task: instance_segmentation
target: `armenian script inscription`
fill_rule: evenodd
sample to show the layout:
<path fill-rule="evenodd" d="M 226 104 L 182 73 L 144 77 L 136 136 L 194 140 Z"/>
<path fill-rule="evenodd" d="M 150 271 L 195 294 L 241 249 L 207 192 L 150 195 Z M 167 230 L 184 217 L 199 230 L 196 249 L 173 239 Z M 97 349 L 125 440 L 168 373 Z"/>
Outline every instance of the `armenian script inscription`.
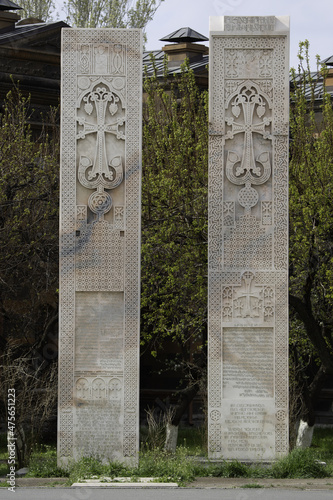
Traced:
<path fill-rule="evenodd" d="M 209 430 L 209 453 L 212 458 L 223 458 L 251 460 L 274 459 L 288 452 L 288 273 L 288 91 L 289 19 L 284 17 L 226 17 L 211 18 L 210 35 L 210 125 L 209 186 L 209 358 L 208 376 Z"/>

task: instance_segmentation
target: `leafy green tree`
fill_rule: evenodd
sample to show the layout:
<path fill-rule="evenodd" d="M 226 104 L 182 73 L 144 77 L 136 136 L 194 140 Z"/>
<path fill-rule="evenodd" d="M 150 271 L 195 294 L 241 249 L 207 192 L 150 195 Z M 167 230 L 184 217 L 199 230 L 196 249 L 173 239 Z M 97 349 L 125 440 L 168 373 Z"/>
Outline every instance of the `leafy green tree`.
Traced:
<path fill-rule="evenodd" d="M 10 383 L 20 399 L 17 405 L 17 449 L 20 466 L 25 462 L 31 450 L 32 442 L 25 439 L 42 431 L 41 424 L 50 413 L 56 397 L 55 363 L 57 354 L 58 222 L 58 197 L 59 143 L 56 124 L 53 128 L 52 138 L 45 132 L 33 133 L 29 125 L 29 104 L 15 88 L 8 95 L 0 117 L 0 370 L 0 413 L 3 418 L 6 412 L 6 389 Z M 52 124 L 54 113 L 49 119 Z"/>
<path fill-rule="evenodd" d="M 25 100 L 15 89 L 7 97 L 3 112 L 0 116 L 0 274 L 0 309 L 4 326 L 5 339 L 23 338 L 28 342 L 40 341 L 57 318 L 58 256 L 58 186 L 59 152 L 57 127 L 53 126 L 53 135 L 52 139 L 47 135 L 36 137 L 29 126 L 29 100 Z"/>
<path fill-rule="evenodd" d="M 301 405 L 298 410 L 300 418 L 311 427 L 314 425 L 314 407 L 321 388 L 329 376 L 333 376 L 333 206 L 332 202 L 333 182 L 333 115 L 331 97 L 324 89 L 319 103 L 317 90 L 321 80 L 317 76 L 323 76 L 324 69 L 315 76 L 310 71 L 308 60 L 308 41 L 300 45 L 300 60 L 299 71 L 292 74 L 291 114 L 290 124 L 291 134 L 290 155 L 290 299 L 291 311 L 294 315 L 291 324 L 291 337 L 290 342 L 292 359 L 297 367 L 296 378 L 302 394 Z"/>
<path fill-rule="evenodd" d="M 16 3 L 24 9 L 21 11 L 21 17 L 27 18 L 32 17 L 46 22 L 52 20 L 52 17 L 55 10 L 55 4 L 53 0 L 17 0 Z"/>
<path fill-rule="evenodd" d="M 91 28 L 101 27 L 114 28 L 144 28 L 152 19 L 155 13 L 163 0 L 68 0 L 66 5 L 68 17 L 67 20 L 70 24 L 76 27 Z"/>
<path fill-rule="evenodd" d="M 185 65 L 179 78 L 159 80 L 155 76 L 144 79 L 144 90 L 145 96 L 143 130 L 142 235 L 142 344 L 158 359 L 168 344 L 177 346 L 178 355 L 169 360 L 169 367 L 175 375 L 178 369 L 179 394 L 180 400 L 172 420 L 172 425 L 177 426 L 188 403 L 198 391 L 201 383 L 205 380 L 206 354 L 205 356 L 207 301 L 207 178 L 208 144 L 207 92 L 199 92 L 193 72 Z"/>

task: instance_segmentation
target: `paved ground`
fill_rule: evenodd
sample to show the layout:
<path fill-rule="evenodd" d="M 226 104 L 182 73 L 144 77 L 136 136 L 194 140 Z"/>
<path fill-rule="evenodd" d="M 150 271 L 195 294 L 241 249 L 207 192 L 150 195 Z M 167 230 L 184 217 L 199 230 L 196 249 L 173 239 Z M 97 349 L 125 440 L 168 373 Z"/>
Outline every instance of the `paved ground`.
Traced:
<path fill-rule="evenodd" d="M 262 487 L 269 488 L 271 487 L 284 489 L 319 490 L 333 490 L 333 478 L 313 479 L 266 479 L 244 478 L 218 478 L 204 477 L 202 478 L 198 478 L 192 483 L 188 485 L 189 487 L 200 488 L 220 488 L 224 489 L 235 488 L 244 488 L 245 486 L 254 487 L 254 485 L 258 485 Z"/>
<path fill-rule="evenodd" d="M 98 488 L 30 488 L 20 487 L 15 490 L 14 498 L 18 500 L 134 500 L 156 500 L 157 496 L 159 500 L 259 500 L 332 500 L 332 491 L 324 490 L 312 490 L 282 489 L 276 488 L 246 489 L 230 488 L 226 489 L 214 488 L 177 488 L 155 489 L 141 488 L 134 491 L 129 488 L 118 489 Z M 0 496 L 1 500 L 13 500 L 13 493 L 1 487 Z"/>
<path fill-rule="evenodd" d="M 187 485 L 188 488 L 208 489 L 231 489 L 248 487 L 253 489 L 256 485 L 260 487 L 269 488 L 308 490 L 333 490 L 333 478 L 313 479 L 266 479 L 244 478 L 217 478 L 206 477 L 202 478 L 198 478 L 193 482 Z M 64 487 L 67 479 L 65 478 L 16 478 L 16 487 L 32 488 L 45 487 Z M 5 480 L 4 478 L 0 478 L 0 482 Z"/>

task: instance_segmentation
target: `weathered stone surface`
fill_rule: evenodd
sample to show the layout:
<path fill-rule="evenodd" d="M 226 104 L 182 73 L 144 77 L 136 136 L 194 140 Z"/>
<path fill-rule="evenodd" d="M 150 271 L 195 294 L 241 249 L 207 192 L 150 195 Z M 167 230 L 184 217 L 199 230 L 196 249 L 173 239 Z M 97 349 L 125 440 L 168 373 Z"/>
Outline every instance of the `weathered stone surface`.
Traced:
<path fill-rule="evenodd" d="M 59 462 L 63 464 L 73 457 L 98 456 L 106 460 L 136 461 L 139 441 L 138 425 L 139 419 L 139 294 L 140 210 L 140 175 L 142 79 L 142 39 L 140 30 L 80 29 L 64 29 L 62 44 L 62 139 L 61 162 L 60 294 L 59 391 L 58 448 Z"/>
<path fill-rule="evenodd" d="M 285 17 L 225 17 L 210 18 L 210 152 L 209 175 L 209 453 L 212 458 L 267 460 L 283 455 L 288 452 L 288 156 L 289 88 L 288 83 L 289 19 Z"/>

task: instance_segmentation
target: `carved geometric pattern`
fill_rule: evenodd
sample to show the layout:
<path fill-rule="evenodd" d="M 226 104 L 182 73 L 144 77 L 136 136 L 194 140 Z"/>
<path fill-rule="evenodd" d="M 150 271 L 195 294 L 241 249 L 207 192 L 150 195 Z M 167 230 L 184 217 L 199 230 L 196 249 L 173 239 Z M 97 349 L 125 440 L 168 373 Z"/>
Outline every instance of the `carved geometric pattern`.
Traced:
<path fill-rule="evenodd" d="M 265 229 L 261 227 L 259 222 L 253 215 L 243 215 L 236 221 L 235 228 L 226 229 L 224 235 L 224 262 L 225 268 L 254 269 L 268 269 L 272 267 L 272 235 L 266 233 Z"/>
<path fill-rule="evenodd" d="M 273 97 L 273 83 L 272 79 L 267 79 L 263 80 L 257 80 L 256 82 L 263 93 L 267 95 L 268 97 L 272 99 Z"/>
<path fill-rule="evenodd" d="M 286 454 L 288 450 L 288 247 L 288 109 L 286 54 L 288 50 L 288 29 L 283 18 L 267 17 L 227 17 L 217 22 L 225 31 L 212 33 L 210 44 L 210 83 L 209 218 L 208 257 L 209 261 L 208 376 L 209 453 L 212 458 L 238 458 L 242 459 L 273 458 Z M 241 352 L 244 346 L 254 359 L 258 351 L 258 360 L 245 361 L 237 368 L 233 356 Z M 254 429 L 246 444 L 242 443 L 241 426 L 247 423 Z M 254 422 L 259 422 L 264 417 L 270 431 L 263 436 Z M 265 349 L 269 352 L 264 361 L 265 368 L 260 368 L 260 356 L 264 356 Z M 247 396 L 258 399 L 253 406 L 243 399 Z M 256 383 L 255 370 L 266 380 Z M 255 387 L 246 378 L 246 373 L 250 373 Z M 253 413 L 257 402 L 259 410 L 255 418 Z M 234 335 L 241 336 L 233 342 Z M 238 455 L 232 454 L 238 447 Z"/>
<path fill-rule="evenodd" d="M 263 201 L 261 202 L 262 216 L 262 225 L 272 225 L 272 202 L 270 201 Z"/>
<path fill-rule="evenodd" d="M 222 377 L 221 354 L 221 323 L 222 319 L 221 314 L 221 303 L 220 299 L 221 293 L 221 282 L 219 273 L 210 273 L 209 302 L 209 327 L 210 335 L 208 345 L 208 357 L 209 361 L 208 370 L 208 375 L 210 380 L 214 380 L 214 385 L 209 385 L 209 394 L 211 407 L 217 408 L 221 407 L 222 401 Z"/>
<path fill-rule="evenodd" d="M 219 235 L 221 235 L 223 226 L 223 206 L 221 200 L 221 194 L 219 191 L 219 187 L 223 185 L 223 172 L 220 163 L 223 152 L 223 148 L 221 138 L 218 136 L 212 136 L 209 145 L 209 160 L 208 187 L 209 197 L 208 201 L 210 217 L 209 220 L 209 232 L 208 236 L 209 242 L 209 269 L 222 270 L 222 241 Z"/>
<path fill-rule="evenodd" d="M 110 224 L 105 221 L 100 221 L 96 223 L 89 224 L 85 230 L 80 231 L 80 235 L 77 239 L 76 248 L 76 291 L 122 291 L 124 286 L 124 281 L 123 277 L 124 269 L 124 238 L 120 235 L 120 231 L 112 228 Z"/>
<path fill-rule="evenodd" d="M 117 459 L 130 457 L 136 462 L 138 450 L 138 409 L 139 295 L 139 278 L 140 264 L 139 253 L 140 201 L 141 81 L 142 77 L 141 30 L 105 30 L 63 29 L 62 110 L 62 147 L 61 170 L 62 183 L 61 204 L 60 296 L 59 387 L 59 462 L 63 463 L 70 457 L 76 457 L 78 453 L 93 452 L 109 453 L 105 438 L 112 435 L 113 442 L 121 441 L 121 447 L 116 453 Z M 110 371 L 95 373 L 74 371 L 75 325 L 75 298 L 86 294 L 119 294 L 124 291 L 124 308 L 122 361 L 116 360 L 113 365 L 103 358 L 104 366 L 116 366 Z M 74 408 L 73 397 L 99 404 L 113 404 L 120 416 L 119 439 L 115 437 L 113 429 L 106 429 L 103 442 L 103 431 L 91 428 L 91 435 L 87 436 L 87 423 L 85 415 L 91 414 L 89 404 Z M 115 416 L 109 417 L 107 411 L 101 408 L 101 422 L 109 422 L 111 426 L 118 425 Z M 94 328 L 100 328 L 95 320 Z"/>
<path fill-rule="evenodd" d="M 275 269 L 288 269 L 288 198 L 287 194 L 288 178 L 288 154 L 285 147 L 286 141 L 285 137 L 278 136 L 280 137 L 275 137 L 274 145 L 276 169 L 274 179 L 274 205 L 276 208 L 274 218 L 276 229 L 276 244 L 274 250 L 274 263 Z"/>
<path fill-rule="evenodd" d="M 276 455 L 277 457 L 284 456 L 289 447 L 288 425 L 287 423 L 282 423 L 278 422 L 276 425 L 276 430 L 275 449 Z"/>
<path fill-rule="evenodd" d="M 246 49 L 240 50 L 230 49 L 232 50 L 226 49 L 225 53 L 226 57 L 225 72 L 225 77 L 229 79 L 234 78 L 247 78 L 255 72 L 260 78 L 272 77 L 273 71 L 273 67 L 272 50 L 262 49 Z"/>
<path fill-rule="evenodd" d="M 221 417 L 221 412 L 217 410 L 213 410 L 212 412 L 211 410 L 210 416 L 212 421 L 218 421 Z"/>
<path fill-rule="evenodd" d="M 221 428 L 220 424 L 210 423 L 209 432 L 209 452 L 214 453 L 212 454 L 219 453 L 222 451 L 221 434 Z"/>
<path fill-rule="evenodd" d="M 135 457 L 137 453 L 138 441 L 137 432 L 133 432 L 137 429 L 137 417 L 134 411 L 131 413 L 125 411 L 124 422 L 124 436 L 123 453 L 124 457 Z"/>
<path fill-rule="evenodd" d="M 124 224 L 125 212 L 124 206 L 115 206 L 114 211 L 114 225 L 116 229 L 122 229 L 124 228 Z"/>
<path fill-rule="evenodd" d="M 70 55 L 64 63 L 62 81 L 66 80 L 67 90 L 62 99 L 62 105 L 67 118 L 63 123 L 62 134 L 62 164 L 61 168 L 62 184 L 61 218 L 60 237 L 60 284 L 59 307 L 59 329 L 60 333 L 59 340 L 59 396 L 58 400 L 59 414 L 59 426 L 58 445 L 59 455 L 65 460 L 73 456 L 73 434 L 74 430 L 73 407 L 73 391 L 74 347 L 75 316 L 73 294 L 75 283 L 75 262 L 74 258 L 75 234 L 75 198 L 76 180 L 72 173 L 72 167 L 75 163 L 75 148 L 73 148 L 73 126 L 75 114 L 76 90 L 76 78 L 70 69 L 76 66 L 76 54 L 73 41 L 64 34 L 63 43 L 63 49 Z"/>
<path fill-rule="evenodd" d="M 226 226 L 234 226 L 235 222 L 235 204 L 234 200 L 229 202 L 224 202 L 223 205 L 223 224 Z"/>
<path fill-rule="evenodd" d="M 62 434 L 60 444 L 59 452 L 62 457 L 70 458 L 72 456 L 73 444 L 73 416 L 71 412 L 66 413 L 62 412 L 59 416 L 59 426 L 61 430 Z"/>
<path fill-rule="evenodd" d="M 125 294 L 127 298 L 125 304 L 125 337 L 124 378 L 124 456 L 137 458 L 137 452 L 139 443 L 138 426 L 139 405 L 138 382 L 139 325 L 140 303 L 140 256 L 138 251 L 140 239 L 138 228 L 140 227 L 140 199 L 139 195 L 140 175 L 140 126 L 138 126 L 137 115 L 141 116 L 141 90 L 137 80 L 142 73 L 142 58 L 132 51 L 127 54 L 127 84 L 131 97 L 127 110 L 127 127 L 126 131 L 127 141 L 127 155 L 128 159 L 126 181 L 126 227 L 127 235 L 125 251 L 125 259 L 127 267 L 125 277 Z M 129 35 L 129 44 L 133 47 L 140 47 L 140 33 L 134 30 Z"/>

